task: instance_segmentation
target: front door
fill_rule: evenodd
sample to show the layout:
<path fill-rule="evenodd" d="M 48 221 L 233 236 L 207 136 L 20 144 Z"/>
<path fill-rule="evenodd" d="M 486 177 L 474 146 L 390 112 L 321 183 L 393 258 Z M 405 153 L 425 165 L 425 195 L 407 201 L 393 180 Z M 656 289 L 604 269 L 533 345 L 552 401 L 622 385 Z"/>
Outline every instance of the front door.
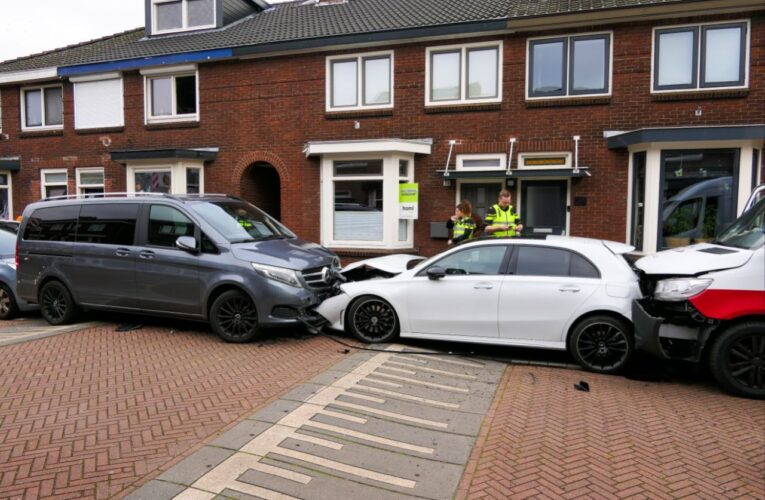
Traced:
<path fill-rule="evenodd" d="M 527 181 L 523 180 L 521 190 L 521 202 L 520 219 L 524 225 L 523 236 L 543 236 L 549 234 L 559 235 L 566 234 L 567 190 L 567 180 L 535 180 Z"/>
<path fill-rule="evenodd" d="M 485 220 L 486 215 L 488 208 L 497 203 L 497 196 L 502 188 L 502 182 L 495 182 L 491 183 L 462 183 L 460 189 L 460 194 L 459 201 L 466 200 L 470 201 L 472 205 L 474 214 L 480 216 L 481 220 Z"/>

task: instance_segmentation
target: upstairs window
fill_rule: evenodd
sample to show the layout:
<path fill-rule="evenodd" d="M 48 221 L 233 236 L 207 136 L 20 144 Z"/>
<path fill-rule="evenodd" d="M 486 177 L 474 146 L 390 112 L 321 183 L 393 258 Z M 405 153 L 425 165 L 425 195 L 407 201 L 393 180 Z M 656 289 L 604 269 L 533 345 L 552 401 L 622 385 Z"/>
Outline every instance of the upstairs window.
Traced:
<path fill-rule="evenodd" d="M 43 199 L 54 197 L 60 197 L 65 196 L 69 193 L 67 189 L 68 185 L 67 169 L 47 169 L 45 170 L 41 170 L 41 195 Z"/>
<path fill-rule="evenodd" d="M 383 52 L 359 55 L 344 56 L 335 56 L 327 58 L 327 111 L 366 109 L 389 108 L 393 106 L 393 52 Z"/>
<path fill-rule="evenodd" d="M 145 72 L 146 78 L 146 123 L 157 123 L 199 120 L 198 105 L 198 78 L 196 70 L 174 73 L 170 73 L 160 70 L 159 75 L 150 71 Z"/>
<path fill-rule="evenodd" d="M 610 94 L 611 35 L 607 33 L 576 36 L 568 36 L 552 38 L 533 39 L 528 41 L 528 98 L 560 97 Z"/>
<path fill-rule="evenodd" d="M 63 89 L 61 85 L 55 85 L 41 87 L 25 88 L 21 90 L 22 96 L 22 130 L 44 130 L 59 129 L 63 128 Z"/>
<path fill-rule="evenodd" d="M 215 0 L 152 0 L 153 34 L 157 34 L 216 27 Z"/>
<path fill-rule="evenodd" d="M 427 49 L 426 86 L 426 106 L 500 102 L 502 91 L 502 42 L 492 42 L 455 46 L 433 47 Z"/>
<path fill-rule="evenodd" d="M 654 30 L 653 91 L 691 90 L 747 86 L 747 73 L 748 47 L 747 39 L 748 22 L 735 22 L 674 27 Z"/>
<path fill-rule="evenodd" d="M 76 170 L 77 194 L 81 196 L 90 196 L 104 193 L 104 168 L 80 168 Z"/>

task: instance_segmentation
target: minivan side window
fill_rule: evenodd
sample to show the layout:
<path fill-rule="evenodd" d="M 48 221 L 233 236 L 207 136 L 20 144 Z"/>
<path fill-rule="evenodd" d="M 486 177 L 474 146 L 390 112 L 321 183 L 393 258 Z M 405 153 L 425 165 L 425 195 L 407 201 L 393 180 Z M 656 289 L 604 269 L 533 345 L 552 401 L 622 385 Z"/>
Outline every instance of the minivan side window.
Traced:
<path fill-rule="evenodd" d="M 139 204 L 85 204 L 80 211 L 76 242 L 113 245 L 133 245 Z"/>
<path fill-rule="evenodd" d="M 80 205 L 68 205 L 55 207 L 41 208 L 32 213 L 27 223 L 23 237 L 24 240 L 38 241 L 54 241 L 71 242 L 75 241 L 76 228 L 78 213 L 80 209 Z"/>
<path fill-rule="evenodd" d="M 176 248 L 175 241 L 182 236 L 194 236 L 194 224 L 186 215 L 174 208 L 163 205 L 152 205 L 150 208 L 147 244 L 150 245 L 172 248 Z"/>
<path fill-rule="evenodd" d="M 575 253 L 565 249 L 541 247 L 526 245 L 516 245 L 516 258 L 515 275 L 528 276 L 578 277 L 589 278 L 599 278 L 600 274 L 596 267 L 585 258 Z"/>

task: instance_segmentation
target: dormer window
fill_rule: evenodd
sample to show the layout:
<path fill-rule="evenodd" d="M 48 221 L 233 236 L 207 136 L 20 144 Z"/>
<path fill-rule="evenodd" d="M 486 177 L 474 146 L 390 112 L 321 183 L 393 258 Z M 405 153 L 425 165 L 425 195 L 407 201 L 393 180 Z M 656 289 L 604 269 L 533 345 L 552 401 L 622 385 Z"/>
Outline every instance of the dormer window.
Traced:
<path fill-rule="evenodd" d="M 152 34 L 162 34 L 216 27 L 216 0 L 151 0 L 152 6 Z"/>

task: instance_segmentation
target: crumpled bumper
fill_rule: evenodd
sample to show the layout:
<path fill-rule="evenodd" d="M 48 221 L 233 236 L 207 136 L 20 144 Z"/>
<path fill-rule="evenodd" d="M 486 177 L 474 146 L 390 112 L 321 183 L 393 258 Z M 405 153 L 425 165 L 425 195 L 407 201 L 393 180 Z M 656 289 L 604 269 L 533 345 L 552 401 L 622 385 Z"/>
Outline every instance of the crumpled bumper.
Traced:
<path fill-rule="evenodd" d="M 632 319 L 635 331 L 635 345 L 636 349 L 662 359 L 678 359 L 695 362 L 700 361 L 705 345 L 716 326 L 716 322 L 683 325 L 671 324 L 662 317 L 654 316 L 646 305 L 647 299 L 637 299 L 632 302 Z"/>
<path fill-rule="evenodd" d="M 323 317 L 328 323 L 327 327 L 337 330 L 343 330 L 344 328 L 343 321 L 346 309 L 352 298 L 347 293 L 341 293 L 325 300 L 314 309 L 314 311 Z"/>
<path fill-rule="evenodd" d="M 671 359 L 662 348 L 659 338 L 662 325 L 664 319 L 650 315 L 643 306 L 640 299 L 632 301 L 632 320 L 634 325 L 635 341 L 635 346 L 636 350 L 645 352 L 662 359 Z"/>

